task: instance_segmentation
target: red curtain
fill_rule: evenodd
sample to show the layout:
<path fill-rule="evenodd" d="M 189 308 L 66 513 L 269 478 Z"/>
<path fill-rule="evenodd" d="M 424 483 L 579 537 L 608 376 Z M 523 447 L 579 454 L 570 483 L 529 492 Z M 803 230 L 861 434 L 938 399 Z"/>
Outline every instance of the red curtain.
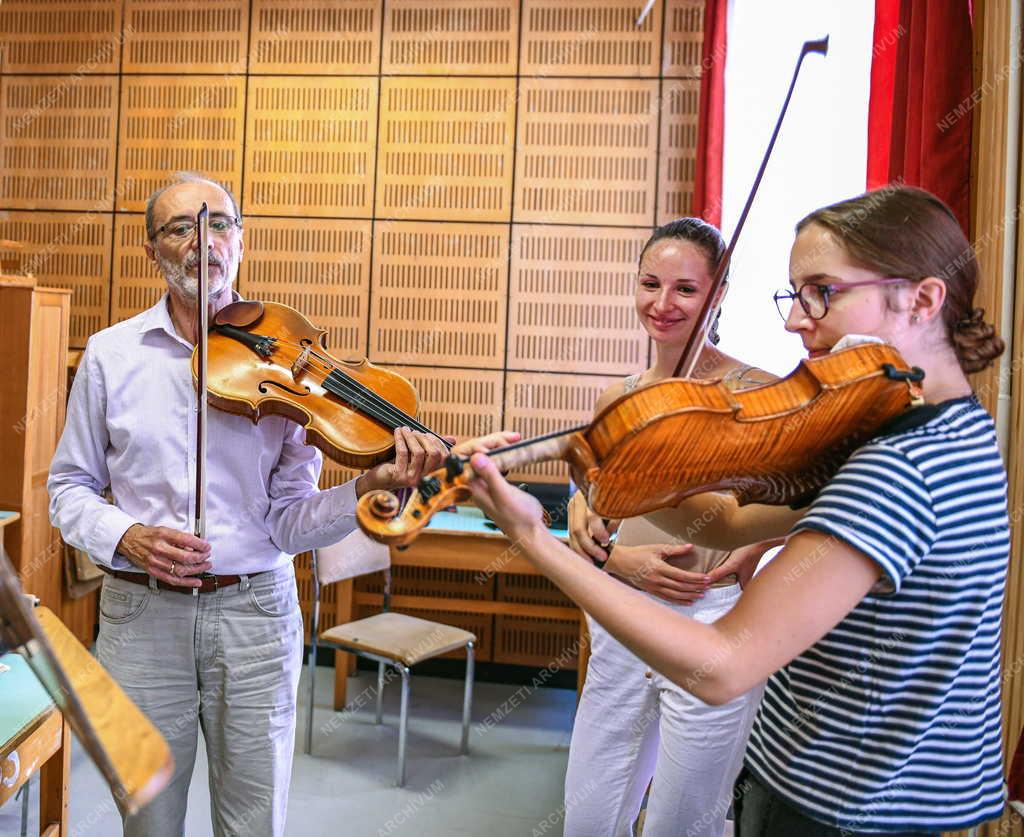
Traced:
<path fill-rule="evenodd" d="M 700 104 L 692 213 L 717 226 L 721 227 L 725 80 L 726 34 L 728 0 L 705 0 L 704 36 L 702 52 Z"/>
<path fill-rule="evenodd" d="M 867 187 L 876 188 L 895 181 L 925 188 L 942 198 L 955 212 L 965 232 L 969 232 L 969 192 L 973 90 L 972 67 L 973 51 L 970 0 L 876 0 L 868 127 Z"/>

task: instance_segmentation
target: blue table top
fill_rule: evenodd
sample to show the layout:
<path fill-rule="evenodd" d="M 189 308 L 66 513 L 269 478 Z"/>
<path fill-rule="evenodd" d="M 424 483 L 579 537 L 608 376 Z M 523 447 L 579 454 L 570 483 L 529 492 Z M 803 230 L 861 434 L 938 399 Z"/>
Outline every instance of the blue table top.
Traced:
<path fill-rule="evenodd" d="M 0 670 L 0 738 L 0 747 L 16 736 L 26 727 L 54 706 L 52 701 L 22 656 L 14 652 L 0 657 L 0 664 L 9 667 L 9 670 Z"/>
<path fill-rule="evenodd" d="M 426 527 L 427 532 L 435 531 L 471 535 L 487 535 L 495 537 L 506 537 L 494 523 L 488 520 L 480 509 L 468 506 L 460 507 L 458 512 L 441 511 L 435 514 Z M 564 529 L 549 529 L 556 538 L 568 540 L 568 531 Z"/>

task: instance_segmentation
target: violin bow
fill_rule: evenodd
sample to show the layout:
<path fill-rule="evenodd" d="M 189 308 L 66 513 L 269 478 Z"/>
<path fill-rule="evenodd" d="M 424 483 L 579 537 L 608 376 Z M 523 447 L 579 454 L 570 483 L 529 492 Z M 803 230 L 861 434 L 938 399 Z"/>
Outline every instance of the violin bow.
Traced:
<path fill-rule="evenodd" d="M 197 274 L 197 331 L 196 336 L 197 374 L 196 462 L 195 473 L 196 477 L 193 533 L 197 538 L 204 539 L 206 527 L 206 470 L 207 448 L 207 357 L 209 316 L 209 212 L 207 203 L 203 202 L 196 218 L 199 254 Z M 198 595 L 198 588 L 193 588 L 193 595 Z"/>
<path fill-rule="evenodd" d="M 827 56 L 829 39 L 827 35 L 821 39 L 804 42 L 800 52 L 786 96 L 765 153 L 727 248 L 715 271 L 711 284 L 697 319 L 697 327 L 692 331 L 676 366 L 672 377 L 691 378 L 715 312 L 714 303 L 723 285 L 731 258 L 764 174 L 790 103 L 804 59 L 807 55 L 815 53 Z"/>

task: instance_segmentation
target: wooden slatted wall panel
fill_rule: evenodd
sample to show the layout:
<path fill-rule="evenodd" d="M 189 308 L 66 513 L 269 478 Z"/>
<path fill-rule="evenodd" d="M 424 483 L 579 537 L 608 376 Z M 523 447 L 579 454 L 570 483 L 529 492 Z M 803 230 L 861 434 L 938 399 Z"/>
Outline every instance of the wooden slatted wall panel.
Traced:
<path fill-rule="evenodd" d="M 23 242 L 27 245 L 21 254 L 23 271 L 34 273 L 40 285 L 67 288 L 73 291 L 70 324 L 71 340 L 82 344 L 92 334 L 108 325 L 110 259 L 113 218 L 105 213 L 13 212 L 0 211 L 0 238 Z"/>
<path fill-rule="evenodd" d="M 675 77 L 699 78 L 701 74 L 705 0 L 668 0 L 665 25 L 665 45 L 662 63 L 664 77 Z M 723 56 L 708 56 L 708 63 L 719 60 Z"/>
<path fill-rule="evenodd" d="M 382 78 L 376 217 L 383 218 L 464 221 L 508 221 L 511 213 L 512 168 L 515 109 L 515 79 L 440 78 L 424 77 L 420 78 Z"/>
<path fill-rule="evenodd" d="M 124 71 L 135 73 L 245 73 L 247 67 L 248 17 L 248 0 L 125 0 L 125 27 L 133 33 L 125 40 Z"/>
<path fill-rule="evenodd" d="M 322 216 L 371 218 L 374 174 L 377 80 L 360 78 L 307 78 L 274 77 L 249 79 L 244 207 L 248 215 Z"/>
<path fill-rule="evenodd" d="M 245 252 L 240 271 L 239 290 L 245 297 L 282 303 L 297 309 L 326 332 L 328 348 L 339 357 L 362 356 L 366 342 L 367 305 L 369 285 L 370 221 L 320 221 L 312 225 L 307 220 L 250 218 L 245 223 Z"/>
<path fill-rule="evenodd" d="M 377 74 L 379 67 L 380 23 L 381 5 L 379 0 L 347 0 L 343 5 L 334 0 L 252 0 L 252 45 L 249 69 L 251 73 L 320 75 Z"/>
<path fill-rule="evenodd" d="M 417 388 L 421 420 L 438 433 L 464 438 L 471 438 L 500 429 L 503 373 L 496 371 L 462 370 L 443 367 L 431 367 L 394 365 L 390 367 L 407 378 Z"/>
<path fill-rule="evenodd" d="M 122 0 L 6 0 L 0 7 L 0 55 L 5 73 L 71 73 L 65 81 L 71 84 L 84 73 L 117 73 L 120 66 Z"/>
<path fill-rule="evenodd" d="M 658 82 L 653 80 L 545 79 L 522 79 L 518 128 L 515 221 L 520 222 L 547 222 L 645 225 L 650 227 L 654 220 L 655 174 L 657 153 Z"/>
<path fill-rule="evenodd" d="M 519 0 L 499 0 L 486 4 L 473 0 L 457 0 L 441 3 L 436 0 L 390 0 L 384 20 L 384 37 L 385 51 L 382 70 L 383 74 L 462 75 L 512 75 L 516 73 Z"/>
<path fill-rule="evenodd" d="M 522 75 L 547 76 L 658 77 L 661 29 L 662 3 L 656 3 L 641 25 L 637 26 L 636 21 L 644 4 L 617 0 L 575 0 L 571 4 L 560 0 L 524 0 L 523 11 L 521 69 Z"/>
<path fill-rule="evenodd" d="M 80 75 L 72 82 L 60 75 L 20 75 L 4 77 L 1 91 L 3 116 L 0 120 L 0 207 L 15 209 L 49 209 L 111 211 L 113 198 L 116 132 L 117 77 Z"/>
<path fill-rule="evenodd" d="M 503 366 L 507 277 L 508 225 L 378 222 L 374 243 L 373 305 L 370 324 L 370 361 L 388 364 L 416 363 L 499 369 Z"/>
<path fill-rule="evenodd" d="M 506 376 L 505 404 L 506 408 L 506 424 L 520 431 L 525 438 L 552 432 L 570 426 L 584 424 L 591 419 L 595 402 L 603 390 L 622 377 L 589 376 L 542 373 L 508 372 Z M 546 482 L 564 482 L 568 480 L 568 467 L 562 463 L 549 462 L 514 471 L 509 478 Z"/>
<path fill-rule="evenodd" d="M 658 184 L 658 224 L 663 224 L 687 214 L 692 203 L 695 172 L 700 92 L 700 80 L 673 79 L 663 82 L 661 130 L 661 173 Z"/>
<path fill-rule="evenodd" d="M 143 249 L 146 238 L 144 217 L 140 214 L 115 215 L 114 223 L 113 270 L 111 312 L 111 325 L 124 320 L 154 305 L 166 290 L 166 283 L 158 273 L 157 267 L 148 259 Z"/>
<path fill-rule="evenodd" d="M 632 292 L 637 268 L 637 257 L 648 234 L 647 229 L 627 230 L 567 226 L 515 225 L 513 234 L 511 268 L 510 314 L 507 368 L 572 373 L 584 368 L 607 375 L 627 375 L 645 366 L 649 344 L 646 335 L 637 325 Z"/>
<path fill-rule="evenodd" d="M 237 76 L 181 76 L 125 76 L 122 85 L 119 151 L 118 155 L 119 187 L 117 206 L 119 210 L 142 211 L 148 196 L 166 183 L 169 173 L 182 170 L 200 171 L 231 189 L 236 196 L 241 193 L 242 141 L 244 130 L 245 78 Z"/>

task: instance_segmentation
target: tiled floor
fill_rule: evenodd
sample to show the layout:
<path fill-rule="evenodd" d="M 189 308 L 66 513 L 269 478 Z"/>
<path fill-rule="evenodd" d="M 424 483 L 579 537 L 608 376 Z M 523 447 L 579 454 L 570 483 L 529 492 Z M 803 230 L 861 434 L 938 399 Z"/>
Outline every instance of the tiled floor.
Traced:
<path fill-rule="evenodd" d="M 331 670 L 319 669 L 314 720 L 314 755 L 301 753 L 308 696 L 305 671 L 300 686 L 299 730 L 288 814 L 288 835 L 346 837 L 473 835 L 561 835 L 562 786 L 576 693 L 571 690 L 477 683 L 469 757 L 458 757 L 462 681 L 413 676 L 406 788 L 396 789 L 398 685 L 393 683 L 385 692 L 385 725 L 374 727 L 372 698 L 358 711 L 336 716 L 331 709 Z M 98 773 L 77 745 L 73 748 L 70 837 L 111 837 L 120 834 L 120 823 L 108 792 Z M 190 795 L 186 834 L 191 837 L 211 835 L 205 754 L 200 749 Z M 13 801 L 0 810 L 0 835 L 19 835 L 20 803 Z M 362 671 L 349 685 L 350 703 L 365 689 L 375 687 L 375 675 Z M 515 694 L 517 707 L 506 714 L 501 706 Z M 36 811 L 37 789 L 33 782 L 32 808 Z M 38 834 L 36 819 L 32 818 L 29 834 Z M 485 718 L 502 716 L 495 724 L 484 724 Z"/>

